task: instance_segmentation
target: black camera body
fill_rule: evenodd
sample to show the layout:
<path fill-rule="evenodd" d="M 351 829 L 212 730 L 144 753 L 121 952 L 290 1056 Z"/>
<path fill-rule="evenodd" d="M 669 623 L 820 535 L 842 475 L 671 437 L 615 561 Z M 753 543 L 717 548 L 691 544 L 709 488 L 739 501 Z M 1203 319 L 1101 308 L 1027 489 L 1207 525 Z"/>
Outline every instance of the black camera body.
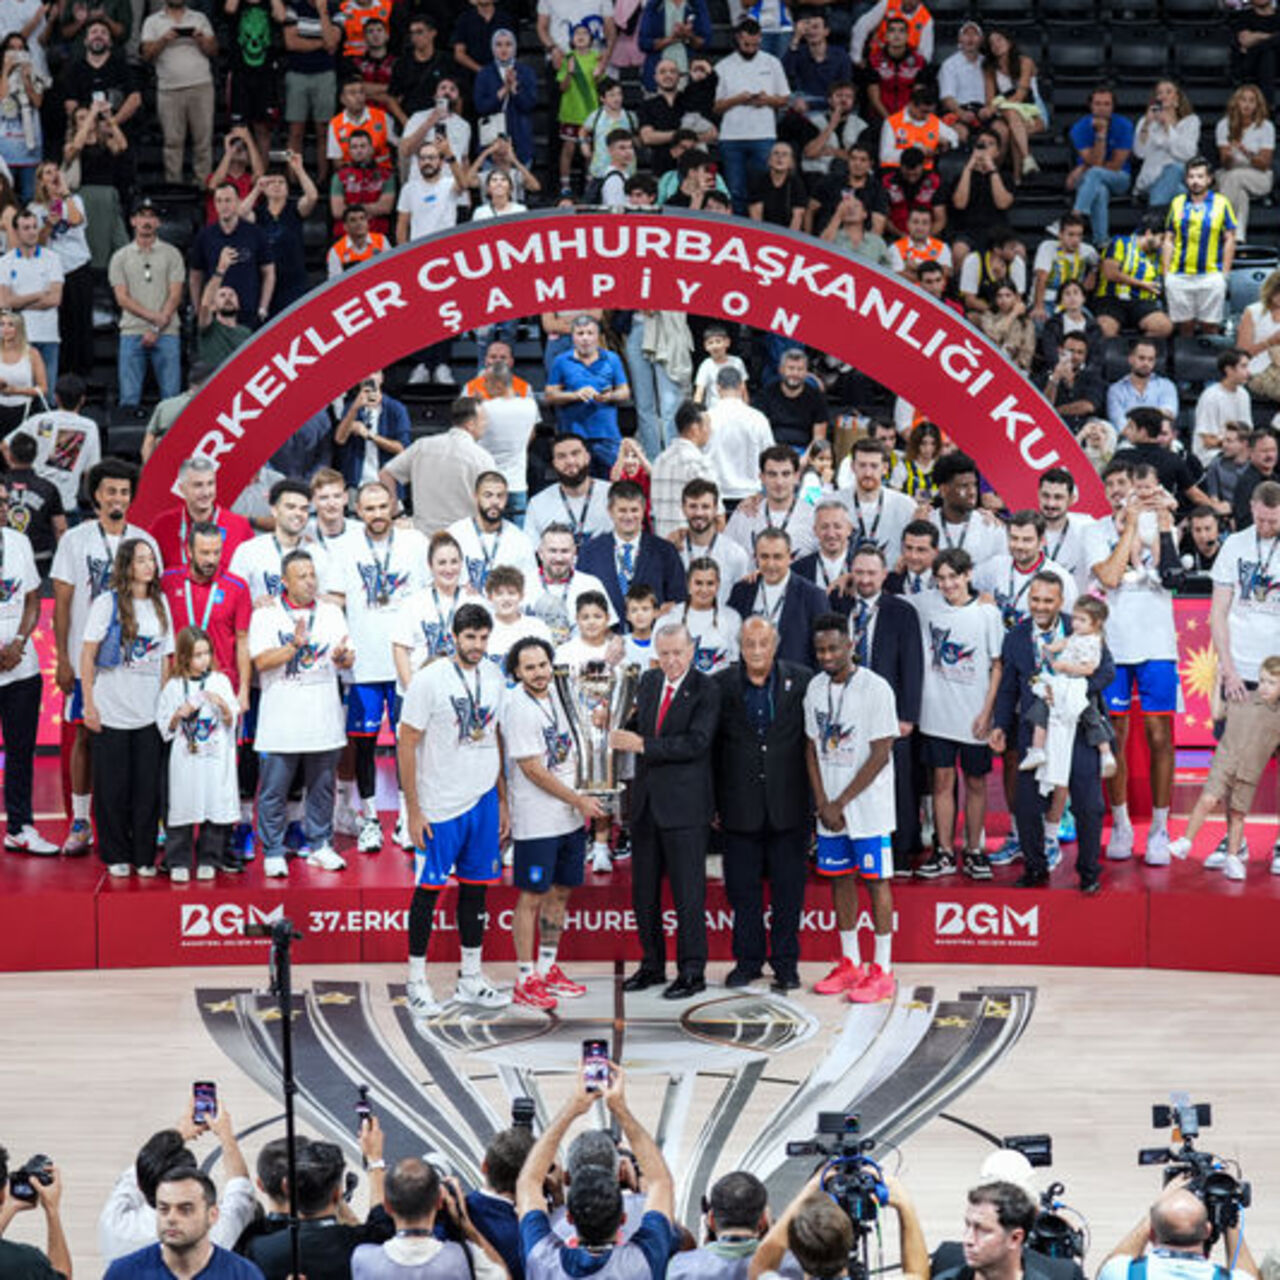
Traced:
<path fill-rule="evenodd" d="M 857 1227 L 865 1227 L 876 1221 L 880 1206 L 887 1203 L 888 1195 L 879 1166 L 865 1154 L 874 1146 L 873 1140 L 861 1138 L 860 1118 L 856 1113 L 824 1112 L 818 1115 L 818 1139 L 787 1143 L 786 1152 L 789 1157 L 822 1156 L 829 1162 L 829 1169 L 822 1187 L 841 1207 Z"/>
<path fill-rule="evenodd" d="M 518 1096 L 512 1099 L 511 1108 L 511 1127 L 516 1128 L 523 1128 L 533 1131 L 536 1114 L 536 1104 L 532 1098 L 524 1096 Z"/>
<path fill-rule="evenodd" d="M 1061 1210 L 1076 1214 L 1059 1200 L 1065 1190 L 1062 1182 L 1053 1182 L 1041 1195 L 1036 1220 L 1027 1240 L 1027 1247 L 1045 1257 L 1082 1262 L 1086 1251 L 1085 1230 L 1072 1222 Z"/>
<path fill-rule="evenodd" d="M 35 1154 L 18 1169 L 9 1174 L 9 1193 L 16 1200 L 26 1203 L 33 1203 L 38 1199 L 34 1183 L 47 1187 L 52 1184 L 53 1178 L 52 1170 L 53 1162 L 46 1154 Z"/>

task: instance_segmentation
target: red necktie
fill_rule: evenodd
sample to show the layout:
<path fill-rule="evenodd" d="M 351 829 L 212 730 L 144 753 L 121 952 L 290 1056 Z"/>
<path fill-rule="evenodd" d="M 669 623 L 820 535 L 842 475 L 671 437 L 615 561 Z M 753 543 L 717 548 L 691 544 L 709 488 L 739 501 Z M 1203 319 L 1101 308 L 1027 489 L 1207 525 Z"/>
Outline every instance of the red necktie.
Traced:
<path fill-rule="evenodd" d="M 664 720 L 674 696 L 674 686 L 667 684 L 665 687 L 664 694 L 657 715 L 655 732 L 660 734 Z"/>

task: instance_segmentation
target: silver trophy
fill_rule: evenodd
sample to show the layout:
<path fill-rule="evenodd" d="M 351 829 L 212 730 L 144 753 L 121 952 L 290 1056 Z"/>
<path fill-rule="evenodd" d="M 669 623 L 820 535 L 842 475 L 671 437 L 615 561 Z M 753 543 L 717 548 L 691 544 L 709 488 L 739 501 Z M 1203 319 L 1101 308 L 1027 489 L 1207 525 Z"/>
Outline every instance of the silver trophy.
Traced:
<path fill-rule="evenodd" d="M 553 677 L 559 697 L 568 717 L 570 729 L 577 751 L 577 772 L 575 787 L 580 793 L 606 800 L 617 795 L 622 789 L 617 772 L 617 753 L 609 746 L 610 731 L 622 727 L 631 714 L 641 671 L 638 663 L 614 668 L 599 662 L 573 673 L 567 666 L 555 666 Z"/>

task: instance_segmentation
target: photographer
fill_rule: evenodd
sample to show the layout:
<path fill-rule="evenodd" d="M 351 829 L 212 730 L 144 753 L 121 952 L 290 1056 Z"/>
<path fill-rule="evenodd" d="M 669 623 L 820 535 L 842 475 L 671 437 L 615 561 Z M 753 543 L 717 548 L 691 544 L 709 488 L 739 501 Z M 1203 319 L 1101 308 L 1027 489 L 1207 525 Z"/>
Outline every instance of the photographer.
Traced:
<path fill-rule="evenodd" d="M 704 1201 L 706 1244 L 699 1248 L 678 1253 L 669 1262 L 667 1280 L 680 1280 L 684 1277 L 700 1280 L 746 1280 L 747 1268 L 770 1226 L 766 1188 L 759 1179 L 748 1173 L 735 1171 L 725 1175 L 714 1183 Z M 782 1274 L 794 1274 L 793 1270 Z"/>
<path fill-rule="evenodd" d="M 153 1135 L 139 1151 L 133 1166 L 120 1175 L 98 1219 L 99 1252 L 106 1263 L 150 1244 L 156 1239 L 156 1190 L 163 1174 L 176 1167 L 195 1169 L 198 1161 L 186 1144 L 210 1132 L 218 1138 L 226 1178 L 218 1216 L 210 1226 L 213 1243 L 231 1249 L 254 1216 L 256 1206 L 248 1168 L 239 1147 L 228 1110 L 222 1105 L 207 1125 L 195 1123 L 193 1103 L 175 1128 L 163 1130 Z"/>
<path fill-rule="evenodd" d="M 481 1166 L 486 1186 L 468 1192 L 465 1201 L 467 1214 L 478 1231 L 499 1254 L 513 1280 L 524 1280 L 524 1265 L 520 1247 L 519 1224 L 515 1208 L 516 1183 L 534 1142 L 531 1128 L 515 1123 L 510 1128 L 495 1135 L 486 1149 Z"/>
<path fill-rule="evenodd" d="M 1236 1264 L 1230 1272 L 1208 1260 L 1214 1238 L 1206 1205 L 1190 1188 L 1186 1177 L 1177 1177 L 1168 1183 L 1150 1209 L 1108 1255 L 1098 1274 L 1098 1280 L 1215 1280 L 1246 1280 L 1259 1274 L 1256 1264 L 1238 1229 L 1229 1227 L 1221 1233 L 1227 1262 Z"/>
<path fill-rule="evenodd" d="M 51 1164 L 46 1165 L 43 1175 L 49 1179 L 47 1184 L 38 1176 L 31 1176 L 25 1181 L 33 1193 L 32 1199 L 18 1198 L 10 1188 L 10 1176 L 7 1151 L 0 1146 L 0 1275 L 7 1280 L 52 1280 L 56 1277 L 72 1280 L 72 1264 L 60 1217 L 62 1186 L 58 1170 Z M 3 1236 L 14 1217 L 38 1204 L 45 1213 L 47 1228 L 46 1249 L 44 1253 L 33 1246 L 6 1241 Z"/>
<path fill-rule="evenodd" d="M 587 1088 L 581 1076 L 574 1093 L 534 1145 L 517 1182 L 516 1204 L 528 1280 L 564 1280 L 568 1277 L 584 1277 L 607 1269 L 610 1274 L 634 1276 L 647 1269 L 652 1280 L 663 1280 L 675 1237 L 672 1225 L 674 1198 L 672 1177 L 655 1141 L 630 1112 L 624 1094 L 625 1077 L 620 1067 L 610 1064 L 608 1084 L 602 1095 Z M 616 1176 L 595 1168 L 583 1168 L 568 1188 L 568 1214 L 579 1236 L 577 1245 L 566 1244 L 553 1232 L 546 1210 L 544 1183 L 566 1131 L 577 1117 L 584 1115 L 602 1097 L 646 1175 L 648 1210 L 627 1243 L 614 1244 L 624 1214 L 622 1193 Z"/>
<path fill-rule="evenodd" d="M 639 1188 L 640 1176 L 632 1154 L 620 1151 L 612 1134 L 605 1130 L 583 1130 L 570 1142 L 565 1158 L 560 1198 L 562 1202 L 552 1213 L 552 1228 L 562 1239 L 571 1242 L 577 1233 L 563 1201 L 566 1189 L 588 1169 L 601 1170 L 616 1181 L 622 1190 L 623 1202 L 623 1219 L 617 1235 L 619 1241 L 628 1241 L 640 1224 L 646 1210 L 646 1197 Z M 554 1198 L 554 1178 L 549 1194 Z"/>

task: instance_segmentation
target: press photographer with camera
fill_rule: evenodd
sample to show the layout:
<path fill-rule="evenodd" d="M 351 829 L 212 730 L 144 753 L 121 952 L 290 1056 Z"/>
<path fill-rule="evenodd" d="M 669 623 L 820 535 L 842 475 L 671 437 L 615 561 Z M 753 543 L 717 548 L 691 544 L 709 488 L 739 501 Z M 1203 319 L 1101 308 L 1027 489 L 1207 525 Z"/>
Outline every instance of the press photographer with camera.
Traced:
<path fill-rule="evenodd" d="M 746 1280 L 749 1264 L 770 1226 L 767 1191 L 763 1183 L 751 1173 L 736 1171 L 724 1175 L 715 1182 L 703 1200 L 704 1219 L 707 1241 L 702 1247 L 677 1253 L 668 1264 L 667 1280 Z M 795 1268 L 788 1267 L 782 1274 L 795 1278 Z"/>
<path fill-rule="evenodd" d="M 62 1186 L 58 1170 L 47 1157 L 36 1156 L 10 1175 L 8 1152 L 0 1146 L 0 1275 L 7 1280 L 53 1280 L 57 1277 L 72 1280 L 72 1264 L 60 1216 Z M 3 1236 L 14 1218 L 25 1211 L 34 1209 L 38 1205 L 44 1212 L 47 1228 L 46 1248 L 43 1253 L 33 1246 L 4 1240 Z"/>
<path fill-rule="evenodd" d="M 513 1121 L 511 1127 L 496 1134 L 486 1148 L 481 1166 L 485 1185 L 466 1193 L 466 1210 L 477 1230 L 498 1252 L 513 1280 L 524 1280 L 524 1266 L 520 1246 L 518 1217 L 514 1206 L 517 1180 L 534 1144 L 530 1115 L 526 1124 L 517 1110 L 523 1100 L 532 1109 L 530 1100 L 516 1099 L 513 1104 Z"/>

